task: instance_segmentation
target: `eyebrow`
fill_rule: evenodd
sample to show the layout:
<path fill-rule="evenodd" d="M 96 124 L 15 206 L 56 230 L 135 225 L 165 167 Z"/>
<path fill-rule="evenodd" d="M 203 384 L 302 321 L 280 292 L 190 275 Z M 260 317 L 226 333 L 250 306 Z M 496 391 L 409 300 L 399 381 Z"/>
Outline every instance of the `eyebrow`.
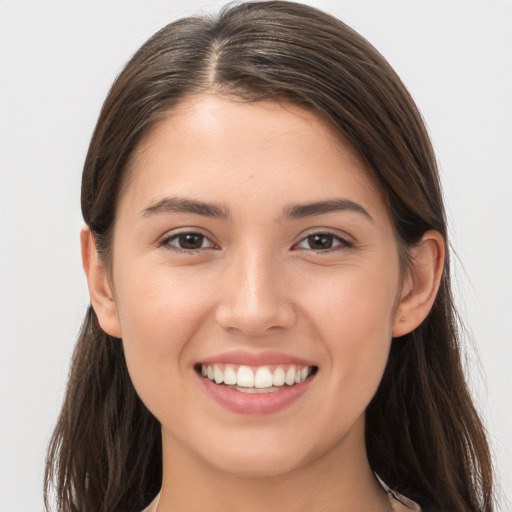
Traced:
<path fill-rule="evenodd" d="M 167 213 L 189 213 L 207 217 L 219 218 L 224 220 L 230 217 L 229 207 L 187 198 L 173 197 L 166 197 L 151 205 L 142 210 L 141 214 L 145 217 L 156 214 Z M 296 219 L 336 212 L 345 211 L 349 211 L 359 213 L 368 219 L 373 222 L 373 219 L 366 209 L 356 202 L 346 199 L 334 199 L 330 200 L 301 204 L 292 204 L 287 206 L 284 211 L 284 217 L 288 219 Z"/>
<path fill-rule="evenodd" d="M 189 213 L 207 217 L 226 219 L 230 216 L 229 209 L 221 206 L 210 203 L 185 198 L 173 197 L 164 198 L 142 210 L 141 214 L 145 217 L 161 213 Z"/>
<path fill-rule="evenodd" d="M 285 210 L 285 217 L 291 219 L 296 219 L 330 213 L 334 212 L 347 211 L 358 213 L 364 216 L 368 219 L 373 222 L 373 218 L 364 207 L 357 203 L 347 199 L 333 199 L 331 200 L 314 202 L 312 203 L 289 205 Z"/>

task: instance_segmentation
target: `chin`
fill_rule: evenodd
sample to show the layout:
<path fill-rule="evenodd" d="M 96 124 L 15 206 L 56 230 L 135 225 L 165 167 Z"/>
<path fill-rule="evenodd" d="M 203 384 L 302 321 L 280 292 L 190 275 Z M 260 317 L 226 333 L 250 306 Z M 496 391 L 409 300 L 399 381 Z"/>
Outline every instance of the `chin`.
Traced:
<path fill-rule="evenodd" d="M 229 441 L 225 443 L 216 442 L 210 439 L 201 454 L 204 460 L 218 471 L 230 474 L 234 476 L 258 478 L 274 477 L 290 473 L 307 464 L 322 454 L 323 448 L 318 441 L 308 443 L 307 440 L 290 432 L 261 432 L 249 430 L 225 436 Z"/>
<path fill-rule="evenodd" d="M 230 474 L 235 477 L 254 478 L 268 478 L 277 477 L 292 472 L 302 465 L 303 461 L 296 453 L 269 453 L 265 451 L 261 451 L 257 453 L 226 453 L 224 457 L 220 460 L 215 460 L 213 464 L 217 470 Z"/>

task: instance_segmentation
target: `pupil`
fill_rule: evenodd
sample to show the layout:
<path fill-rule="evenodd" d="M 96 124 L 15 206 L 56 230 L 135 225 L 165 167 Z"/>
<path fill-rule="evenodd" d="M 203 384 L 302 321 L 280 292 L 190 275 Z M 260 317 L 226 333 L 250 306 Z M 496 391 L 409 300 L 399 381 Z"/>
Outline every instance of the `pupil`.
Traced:
<path fill-rule="evenodd" d="M 332 247 L 333 241 L 333 236 L 328 234 L 316 234 L 308 237 L 308 241 L 311 248 L 316 249 L 328 249 Z"/>
<path fill-rule="evenodd" d="M 179 244 L 181 248 L 188 249 L 199 249 L 202 245 L 203 239 L 203 235 L 192 233 L 187 234 L 179 235 Z"/>

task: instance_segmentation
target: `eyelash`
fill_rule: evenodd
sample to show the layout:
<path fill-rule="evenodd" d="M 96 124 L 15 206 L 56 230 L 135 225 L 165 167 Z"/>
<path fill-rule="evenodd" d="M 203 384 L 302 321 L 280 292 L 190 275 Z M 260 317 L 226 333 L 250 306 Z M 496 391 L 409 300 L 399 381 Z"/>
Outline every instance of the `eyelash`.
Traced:
<path fill-rule="evenodd" d="M 329 230 L 322 230 L 320 231 L 313 232 L 304 237 L 296 244 L 291 248 L 294 250 L 307 250 L 312 251 L 318 254 L 323 254 L 345 249 L 350 249 L 354 247 L 354 243 Z M 158 245 L 177 252 L 188 254 L 196 254 L 205 249 L 214 249 L 218 247 L 203 233 L 196 231 L 183 231 L 164 237 Z M 209 242 L 210 246 L 206 247 L 200 247 L 196 249 L 189 249 L 172 245 L 172 242 L 176 241 L 185 236 L 195 236 L 202 237 L 202 244 L 205 241 Z M 313 237 L 321 237 L 319 236 L 330 237 L 332 243 L 338 242 L 336 246 L 325 249 L 314 249 L 310 247 L 300 248 L 300 244 L 307 241 Z"/>
<path fill-rule="evenodd" d="M 204 234 L 198 231 L 183 231 L 164 237 L 159 244 L 160 247 L 164 247 L 171 250 L 182 253 L 189 254 L 196 254 L 202 250 L 207 249 L 211 249 L 216 248 L 216 245 Z M 177 246 L 172 245 L 171 242 L 178 240 L 178 242 L 180 237 L 191 236 L 191 235 L 196 236 L 202 237 L 203 241 L 208 241 L 211 245 L 208 247 L 200 247 L 196 249 L 189 249 Z"/>
<path fill-rule="evenodd" d="M 294 245 L 294 248 L 299 246 L 302 243 L 313 237 L 322 236 L 331 237 L 333 244 L 335 241 L 339 243 L 334 247 L 330 247 L 326 249 L 322 249 L 304 248 L 304 250 L 309 250 L 314 252 L 323 254 L 345 249 L 350 249 L 354 247 L 354 243 L 334 232 L 329 230 L 321 230 L 310 233 L 299 241 L 299 243 Z"/>

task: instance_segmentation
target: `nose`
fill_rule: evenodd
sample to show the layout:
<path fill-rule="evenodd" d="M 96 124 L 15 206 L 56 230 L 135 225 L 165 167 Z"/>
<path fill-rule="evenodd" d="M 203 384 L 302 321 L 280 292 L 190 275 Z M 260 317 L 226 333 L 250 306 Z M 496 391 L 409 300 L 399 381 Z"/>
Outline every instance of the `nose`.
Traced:
<path fill-rule="evenodd" d="M 289 298 L 284 269 L 275 257 L 260 254 L 254 251 L 249 250 L 242 254 L 237 255 L 229 264 L 225 270 L 221 296 L 216 311 L 216 320 L 219 326 L 230 331 L 236 331 L 248 336 L 259 336 L 282 329 L 290 328 L 296 322 L 296 313 L 293 303 Z"/>

